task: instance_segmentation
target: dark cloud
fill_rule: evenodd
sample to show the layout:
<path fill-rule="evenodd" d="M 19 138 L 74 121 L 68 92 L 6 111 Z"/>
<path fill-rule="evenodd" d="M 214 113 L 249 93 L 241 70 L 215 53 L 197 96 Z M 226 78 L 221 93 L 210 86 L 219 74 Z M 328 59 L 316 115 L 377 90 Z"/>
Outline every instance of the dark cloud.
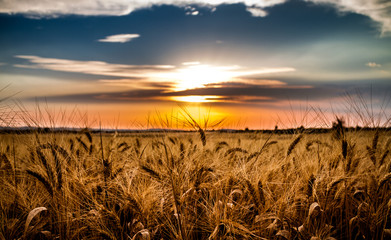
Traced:
<path fill-rule="evenodd" d="M 44 99 L 50 102 L 89 102 L 106 103 L 115 102 L 120 103 L 145 101 L 143 102 L 164 101 L 174 101 L 172 97 L 193 96 L 219 96 L 219 102 L 240 103 L 267 103 L 284 101 L 289 100 L 296 101 L 308 101 L 306 100 L 316 101 L 329 100 L 343 96 L 348 92 L 354 93 L 358 90 L 364 94 L 371 94 L 376 98 L 384 97 L 387 92 L 391 92 L 391 79 L 380 79 L 376 80 L 348 81 L 333 82 L 335 83 L 325 82 L 320 82 L 312 86 L 308 85 L 295 85 L 267 86 L 237 82 L 233 82 L 214 84 L 202 88 L 179 91 L 170 91 L 171 83 L 143 83 L 152 89 L 137 89 L 126 91 L 109 93 L 105 92 L 89 94 L 73 94 L 58 96 L 54 96 L 43 98 L 37 98 L 40 100 Z"/>
<path fill-rule="evenodd" d="M 268 87 L 250 86 L 245 87 L 239 87 L 241 88 L 233 87 L 207 88 L 187 90 L 185 91 L 174 93 L 176 96 L 195 95 L 206 95 L 229 96 L 250 96 L 265 97 L 273 99 L 275 101 L 285 100 L 289 99 L 294 100 L 300 100 L 311 99 L 315 100 L 326 99 L 334 97 L 341 93 L 341 90 L 336 88 L 321 87 L 309 88 L 283 88 L 273 87 L 275 88 Z"/>
<path fill-rule="evenodd" d="M 233 86 L 214 88 L 215 87 L 210 87 L 173 92 L 162 89 L 143 89 L 109 93 L 81 94 L 74 94 L 59 96 L 46 97 L 45 99 L 50 102 L 122 102 L 145 101 L 174 101 L 169 97 L 192 96 L 220 96 L 219 101 L 238 102 L 278 102 L 282 100 L 304 100 L 308 99 L 317 100 L 328 99 L 337 96 L 343 92 L 335 88 L 324 87 L 306 88 L 280 88 L 262 87 L 254 85 L 244 85 L 239 87 L 231 87 Z"/>
<path fill-rule="evenodd" d="M 160 97 L 165 96 L 164 91 L 160 90 L 141 89 L 139 90 L 133 90 L 121 92 L 106 93 L 108 92 L 100 93 L 78 94 L 69 94 L 67 95 L 51 96 L 25 99 L 31 101 L 44 101 L 58 103 L 112 103 L 141 102 L 141 101 L 145 102 L 156 101 L 156 97 Z"/>

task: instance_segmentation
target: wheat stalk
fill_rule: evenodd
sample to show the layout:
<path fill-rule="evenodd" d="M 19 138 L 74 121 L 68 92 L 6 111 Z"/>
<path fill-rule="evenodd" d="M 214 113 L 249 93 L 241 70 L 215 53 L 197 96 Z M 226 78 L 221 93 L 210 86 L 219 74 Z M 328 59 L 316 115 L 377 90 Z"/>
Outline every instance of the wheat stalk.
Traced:
<path fill-rule="evenodd" d="M 301 133 L 299 136 L 294 139 L 294 141 L 292 141 L 287 150 L 286 156 L 288 157 L 292 152 L 296 146 L 300 141 L 303 137 L 303 136 Z"/>
<path fill-rule="evenodd" d="M 307 193 L 307 198 L 308 198 L 312 197 L 314 188 L 314 185 L 316 178 L 312 173 L 307 183 L 307 190 L 306 195 Z"/>
<path fill-rule="evenodd" d="M 41 174 L 37 172 L 30 170 L 26 170 L 27 174 L 31 175 L 33 177 L 39 181 L 45 188 L 52 197 L 54 192 L 52 184 Z"/>
<path fill-rule="evenodd" d="M 372 149 L 375 151 L 377 148 L 379 137 L 379 132 L 378 129 L 375 133 L 375 134 L 372 141 Z"/>
<path fill-rule="evenodd" d="M 163 180 L 162 179 L 162 175 L 161 177 L 160 173 L 157 172 L 150 167 L 145 165 L 141 165 L 141 169 L 147 173 L 152 177 L 159 181 Z"/>
<path fill-rule="evenodd" d="M 390 151 L 391 150 L 386 150 L 383 154 L 379 162 L 379 166 L 382 166 L 384 164 L 385 160 L 387 157 Z"/>
<path fill-rule="evenodd" d="M 226 151 L 225 156 L 227 156 L 234 153 L 238 152 L 242 153 L 246 153 L 244 154 L 248 153 L 247 150 L 244 149 L 239 147 L 234 147 L 236 148 L 231 148 Z"/>

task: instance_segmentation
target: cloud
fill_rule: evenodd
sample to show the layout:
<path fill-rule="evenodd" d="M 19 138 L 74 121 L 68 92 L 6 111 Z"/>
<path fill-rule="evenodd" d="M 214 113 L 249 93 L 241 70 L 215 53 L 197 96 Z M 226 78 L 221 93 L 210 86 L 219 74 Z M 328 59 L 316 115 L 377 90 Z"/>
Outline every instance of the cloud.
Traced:
<path fill-rule="evenodd" d="M 264 68 L 246 68 L 238 66 L 217 66 L 202 64 L 198 62 L 190 62 L 176 66 L 166 65 L 137 65 L 115 64 L 99 61 L 84 61 L 50 58 L 45 58 L 37 56 L 19 55 L 16 57 L 26 61 L 22 64 L 18 64 L 13 66 L 22 68 L 39 69 L 93 75 L 106 76 L 93 84 L 98 84 L 117 87 L 117 92 L 112 93 L 114 88 L 108 88 L 106 93 L 101 86 L 99 92 L 93 93 L 52 96 L 48 100 L 70 102 L 76 101 L 89 102 L 103 101 L 112 102 L 143 101 L 175 101 L 173 97 L 188 96 L 219 96 L 212 101 L 216 102 L 232 102 L 264 101 L 274 99 L 273 93 L 278 89 L 285 92 L 280 96 L 287 95 L 292 91 L 309 91 L 302 86 L 291 86 L 281 81 L 273 79 L 257 79 L 251 78 L 261 76 L 266 74 L 271 76 L 277 73 L 292 72 L 295 68 L 284 67 Z M 214 97 L 194 97 L 194 99 L 204 99 L 209 102 Z M 243 96 L 249 96 L 246 100 Z"/>
<path fill-rule="evenodd" d="M 185 7 L 186 15 L 192 15 L 194 16 L 199 15 L 199 11 L 194 7 L 190 6 L 187 6 Z"/>
<path fill-rule="evenodd" d="M 379 68 L 383 65 L 379 64 L 375 63 L 377 62 L 369 62 L 365 65 L 372 68 Z"/>
<path fill-rule="evenodd" d="M 27 63 L 14 65 L 14 67 L 36 69 L 42 69 L 55 71 L 76 73 L 121 78 L 116 80 L 102 80 L 102 83 L 114 85 L 114 84 L 121 85 L 127 84 L 135 86 L 135 83 L 140 84 L 143 82 L 154 83 L 164 84 L 166 86 L 170 85 L 172 90 L 176 91 L 203 87 L 209 84 L 215 84 L 233 81 L 234 78 L 236 81 L 249 82 L 244 77 L 259 75 L 280 73 L 296 71 L 294 68 L 286 67 L 264 68 L 266 67 L 254 68 L 245 68 L 238 66 L 216 66 L 201 64 L 198 62 L 189 62 L 184 65 L 179 66 L 165 65 L 137 65 L 113 64 L 101 61 L 83 61 L 49 58 L 45 58 L 37 56 L 17 55 L 16 58 L 27 60 Z"/>
<path fill-rule="evenodd" d="M 131 89 L 126 91 L 114 92 L 103 92 L 80 94 L 69 94 L 57 96 L 53 96 L 45 97 L 44 99 L 51 102 L 64 102 L 69 103 L 73 102 L 110 103 L 117 103 L 144 102 L 179 101 L 222 103 L 227 104 L 258 103 L 275 103 L 290 100 L 316 100 L 329 99 L 343 93 L 341 89 L 321 86 L 308 88 L 304 88 L 300 86 L 289 86 L 273 87 L 258 85 L 244 85 L 240 87 L 227 85 L 218 88 L 212 87 L 203 88 L 180 91 L 167 91 L 164 89 Z M 36 98 L 29 100 L 36 100 Z"/>
<path fill-rule="evenodd" d="M 252 7 L 250 7 L 246 9 L 247 11 L 251 13 L 252 16 L 257 17 L 263 17 L 267 16 L 267 12 L 264 10 L 260 8 Z"/>
<path fill-rule="evenodd" d="M 245 68 L 238 66 L 215 66 L 198 63 L 174 66 L 166 65 L 136 65 L 114 64 L 98 61 L 81 61 L 20 55 L 18 59 L 24 59 L 25 63 L 17 65 L 19 67 L 88 74 L 99 76 L 106 76 L 92 83 L 88 81 L 92 89 L 88 91 L 79 90 L 77 94 L 69 91 L 62 91 L 52 92 L 46 99 L 52 102 L 86 102 L 99 103 L 103 102 L 124 103 L 134 102 L 187 101 L 213 102 L 215 104 L 257 104 L 280 103 L 287 100 L 299 101 L 309 99 L 313 101 L 331 99 L 342 95 L 346 89 L 354 89 L 359 84 L 355 81 L 338 82 L 332 84 L 328 81 L 314 83 L 310 85 L 305 81 L 290 80 L 279 77 L 281 73 L 294 71 L 295 69 L 286 67 L 272 68 Z M 197 82 L 205 70 L 205 76 L 214 75 L 213 79 L 218 81 L 210 81 L 206 78 L 204 84 L 196 85 L 190 83 Z M 182 80 L 191 85 L 182 88 L 177 84 Z M 375 66 L 380 65 L 371 61 L 367 66 Z M 384 84 L 389 87 L 389 79 L 384 79 Z M 365 85 L 369 82 L 361 82 L 360 85 Z"/>
<path fill-rule="evenodd" d="M 48 58 L 44 58 L 37 56 L 18 55 L 14 57 L 22 59 L 28 60 L 29 64 L 18 64 L 13 66 L 23 68 L 39 69 L 43 69 L 55 71 L 68 72 L 87 74 L 96 75 L 117 77 L 134 78 L 148 78 L 160 73 L 166 72 L 174 68 L 174 66 L 168 65 L 136 65 L 114 64 L 109 63 L 101 61 L 81 61 L 62 59 Z"/>
<path fill-rule="evenodd" d="M 313 100 L 318 100 L 329 99 L 337 96 L 343 93 L 343 89 L 321 86 L 314 87 L 290 86 L 273 87 L 256 85 L 250 85 L 246 86 L 239 87 L 230 86 L 215 88 L 213 87 L 188 90 L 170 94 L 174 95 L 185 96 L 191 95 L 198 96 L 220 96 L 238 101 L 241 99 L 253 99 L 258 98 L 258 100 L 278 102 L 288 100 L 304 100 L 308 99 Z"/>
<path fill-rule="evenodd" d="M 192 15 L 198 15 L 199 11 L 194 6 L 208 7 L 213 12 L 215 7 L 221 4 L 228 4 L 243 3 L 254 17 L 263 17 L 267 15 L 265 8 L 270 7 L 287 2 L 287 0 L 151 0 L 147 1 L 143 0 L 135 0 L 131 1 L 125 0 L 59 0 L 55 1 L 39 0 L 0 0 L 0 13 L 6 13 L 10 14 L 19 13 L 37 18 L 44 17 L 56 17 L 62 15 L 92 15 L 96 16 L 101 15 L 119 16 L 128 14 L 135 10 L 149 8 L 155 5 L 163 5 L 161 4 L 173 5 L 184 8 L 186 13 Z M 306 0 L 304 1 L 320 4 L 327 4 L 332 6 L 343 12 L 351 12 L 365 15 L 381 25 L 382 34 L 387 34 L 391 33 L 391 2 L 386 0 Z"/>
<path fill-rule="evenodd" d="M 131 41 L 132 39 L 140 37 L 140 35 L 138 34 L 117 34 L 119 35 L 114 35 L 108 36 L 103 39 L 100 39 L 97 41 L 102 42 L 121 43 L 123 43 Z"/>
<path fill-rule="evenodd" d="M 222 83 L 219 87 L 213 86 L 207 86 L 202 88 L 179 91 L 171 91 L 158 85 L 154 88 L 152 82 L 150 88 L 128 89 L 122 89 L 117 92 L 106 92 L 103 90 L 93 93 L 85 93 L 54 95 L 43 98 L 29 98 L 30 101 L 43 100 L 51 102 L 72 103 L 105 103 L 162 102 L 182 101 L 189 102 L 206 102 L 216 104 L 251 104 L 262 105 L 267 107 L 271 104 L 279 104 L 294 101 L 319 102 L 326 100 L 339 99 L 343 96 L 345 96 L 347 91 L 357 91 L 357 86 L 364 90 L 365 95 L 383 96 L 384 90 L 390 88 L 389 79 L 382 79 L 383 85 L 377 88 L 368 88 L 369 85 L 373 83 L 372 79 L 367 81 L 348 81 L 343 83 L 331 84 L 328 82 L 317 83 L 311 86 L 304 84 L 290 84 L 277 80 L 255 80 L 251 83 L 236 82 L 230 83 Z M 123 82 L 127 81 L 126 79 L 118 80 Z M 115 81 L 113 80 L 103 80 L 106 81 Z"/>
<path fill-rule="evenodd" d="M 289 85 L 285 82 L 279 80 L 263 79 L 237 79 L 236 81 L 219 83 L 215 83 L 206 85 L 206 87 L 212 87 L 217 88 L 215 87 L 224 88 L 252 88 L 250 87 L 259 88 L 270 88 L 291 89 L 307 89 L 314 88 L 313 86 L 309 85 Z"/>
<path fill-rule="evenodd" d="M 351 12 L 361 14 L 367 16 L 373 20 L 381 25 L 381 31 L 383 35 L 391 33 L 391 2 L 386 0 L 305 0 L 312 2 L 320 4 L 326 4 L 331 5 L 337 9 L 342 12 Z"/>
<path fill-rule="evenodd" d="M 131 90 L 119 92 L 99 92 L 95 93 L 75 94 L 69 94 L 53 96 L 37 97 L 27 99 L 33 101 L 37 100 L 39 101 L 41 100 L 53 102 L 72 103 L 81 103 L 79 102 L 88 103 L 106 103 L 110 102 L 113 103 L 130 102 L 135 101 L 139 102 L 141 101 L 145 102 L 156 101 L 161 101 L 161 97 L 165 95 L 163 90 L 155 89 L 139 89 L 135 90 Z"/>
<path fill-rule="evenodd" d="M 135 78 L 133 79 L 102 79 L 98 80 L 98 82 L 109 86 L 114 86 L 130 88 L 145 89 L 162 89 L 166 91 L 172 89 L 174 83 L 170 82 L 153 82 L 143 81 L 143 79 Z"/>
<path fill-rule="evenodd" d="M 196 15 L 200 13 L 192 6 L 197 5 L 207 7 L 213 10 L 215 6 L 222 4 L 226 4 L 243 3 L 247 6 L 253 8 L 264 8 L 285 2 L 285 0 L 213 0 L 151 0 L 147 1 L 143 0 L 135 0 L 131 1 L 125 0 L 107 0 L 103 1 L 99 0 L 59 0 L 55 1 L 39 0 L 20 0 L 16 1 L 10 0 L 2 0 L 0 3 L 0 13 L 20 13 L 37 17 L 44 16 L 55 17 L 59 15 L 73 14 L 80 15 L 112 15 L 116 16 L 125 15 L 137 9 L 148 8 L 154 5 L 160 5 L 164 4 L 173 5 L 185 8 L 188 13 L 192 15 Z"/>

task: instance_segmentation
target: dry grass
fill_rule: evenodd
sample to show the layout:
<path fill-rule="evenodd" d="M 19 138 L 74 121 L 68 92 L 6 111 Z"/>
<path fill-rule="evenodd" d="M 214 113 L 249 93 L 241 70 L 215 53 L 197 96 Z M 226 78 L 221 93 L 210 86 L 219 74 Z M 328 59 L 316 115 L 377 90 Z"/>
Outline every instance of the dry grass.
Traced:
<path fill-rule="evenodd" d="M 75 134 L 64 133 L 8 134 L 0 135 L 1 144 L 0 151 L 0 239 L 390 239 L 391 181 L 390 138 L 388 133 L 380 131 L 344 132 L 341 121 L 336 124 L 334 133 L 289 135 L 279 135 L 255 133 L 227 133 L 207 132 L 190 120 L 197 132 L 181 133 L 96 134 L 86 131 Z"/>

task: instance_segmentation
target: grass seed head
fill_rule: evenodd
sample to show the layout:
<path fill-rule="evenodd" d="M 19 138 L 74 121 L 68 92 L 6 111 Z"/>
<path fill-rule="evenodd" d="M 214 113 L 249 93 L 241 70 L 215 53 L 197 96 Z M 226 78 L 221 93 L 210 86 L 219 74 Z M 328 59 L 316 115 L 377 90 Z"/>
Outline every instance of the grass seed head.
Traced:
<path fill-rule="evenodd" d="M 292 141 L 287 150 L 286 156 L 288 157 L 292 152 L 296 146 L 300 141 L 303 137 L 303 136 L 301 133 L 299 136 L 294 139 L 294 141 Z"/>

